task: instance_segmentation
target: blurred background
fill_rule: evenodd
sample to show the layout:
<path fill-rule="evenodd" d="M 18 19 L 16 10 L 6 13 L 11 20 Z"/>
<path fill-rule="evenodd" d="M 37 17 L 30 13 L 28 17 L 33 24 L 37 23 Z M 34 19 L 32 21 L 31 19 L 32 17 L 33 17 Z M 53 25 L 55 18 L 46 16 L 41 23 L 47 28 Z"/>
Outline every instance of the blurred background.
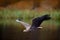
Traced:
<path fill-rule="evenodd" d="M 0 0 L 0 31 L 1 39 L 4 40 L 60 40 L 60 0 Z M 25 29 L 24 26 L 19 23 L 16 22 L 17 17 L 18 18 L 22 19 L 22 21 L 24 21 L 30 24 L 32 24 L 32 19 L 39 16 L 46 15 L 44 14 L 49 14 L 51 17 L 51 19 L 47 21 L 45 21 L 40 25 L 44 28 L 43 29 L 39 29 L 35 32 L 30 33 L 32 32 L 30 32 L 24 33 L 23 30 Z"/>

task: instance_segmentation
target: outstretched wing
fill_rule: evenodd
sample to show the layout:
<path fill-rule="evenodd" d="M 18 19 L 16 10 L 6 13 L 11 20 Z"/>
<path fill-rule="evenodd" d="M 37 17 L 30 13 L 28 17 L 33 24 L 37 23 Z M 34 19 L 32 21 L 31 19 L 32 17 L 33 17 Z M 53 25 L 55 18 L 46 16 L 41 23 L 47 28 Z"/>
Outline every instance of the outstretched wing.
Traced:
<path fill-rule="evenodd" d="M 34 18 L 32 21 L 31 29 L 38 28 L 42 28 L 44 27 L 39 27 L 41 24 L 43 20 L 42 21 L 41 17 L 36 17 L 38 18 Z"/>
<path fill-rule="evenodd" d="M 22 21 L 19 21 L 17 18 L 16 22 L 18 22 L 22 24 L 24 27 L 25 25 L 26 30 L 27 29 L 31 27 L 31 25 Z"/>

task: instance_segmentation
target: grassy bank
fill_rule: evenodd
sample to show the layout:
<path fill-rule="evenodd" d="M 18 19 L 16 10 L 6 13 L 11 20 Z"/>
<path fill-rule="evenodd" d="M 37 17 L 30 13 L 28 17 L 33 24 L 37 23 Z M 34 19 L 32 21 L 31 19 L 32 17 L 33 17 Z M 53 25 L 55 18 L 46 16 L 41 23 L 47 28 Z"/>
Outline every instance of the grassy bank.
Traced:
<path fill-rule="evenodd" d="M 27 22 L 30 23 L 31 23 L 32 19 L 38 16 L 41 16 L 46 14 L 50 14 L 51 18 L 50 22 L 48 23 L 53 22 L 51 23 L 56 22 L 54 23 L 58 25 L 60 22 L 60 12 L 58 11 L 47 11 L 39 12 L 35 11 L 31 10 L 33 11 L 29 10 L 23 10 L 25 11 L 19 10 L 15 10 L 3 9 L 5 10 L 0 10 L 0 23 L 2 23 L 7 24 L 7 25 L 11 23 L 11 22 L 16 25 L 15 23 L 17 22 L 15 20 L 18 18 L 22 19 L 22 20 Z M 48 21 L 47 20 L 47 22 L 48 22 Z"/>

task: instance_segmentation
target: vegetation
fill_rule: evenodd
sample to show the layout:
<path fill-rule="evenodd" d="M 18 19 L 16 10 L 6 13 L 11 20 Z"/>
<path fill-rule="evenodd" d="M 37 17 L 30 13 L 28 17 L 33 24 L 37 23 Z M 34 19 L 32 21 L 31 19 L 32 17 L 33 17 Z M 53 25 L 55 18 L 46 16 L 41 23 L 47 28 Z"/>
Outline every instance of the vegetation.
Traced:
<path fill-rule="evenodd" d="M 30 23 L 31 23 L 32 19 L 38 16 L 43 16 L 41 15 L 49 14 L 50 15 L 52 19 L 49 21 L 51 22 L 47 21 L 48 22 L 51 24 L 50 22 L 54 23 L 52 22 L 54 22 L 58 25 L 60 22 L 60 12 L 55 10 L 56 11 L 47 11 L 39 12 L 35 11 L 31 10 L 33 11 L 29 10 L 22 10 L 24 11 L 20 10 L 15 10 L 3 9 L 5 10 L 0 10 L 0 20 L 1 22 L 0 23 L 4 23 L 8 25 L 9 24 L 12 22 L 13 24 L 17 23 L 14 21 L 18 18 L 22 19 L 22 20 L 27 22 Z"/>

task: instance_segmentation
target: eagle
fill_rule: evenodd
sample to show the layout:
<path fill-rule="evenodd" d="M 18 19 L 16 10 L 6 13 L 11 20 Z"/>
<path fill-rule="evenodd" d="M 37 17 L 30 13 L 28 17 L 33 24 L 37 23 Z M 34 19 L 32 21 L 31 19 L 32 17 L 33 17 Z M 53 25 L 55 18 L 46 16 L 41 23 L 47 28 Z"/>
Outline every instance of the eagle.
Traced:
<path fill-rule="evenodd" d="M 39 28 L 43 28 L 44 27 L 40 27 L 41 23 L 44 21 L 51 19 L 50 15 L 47 14 L 39 17 L 37 17 L 32 20 L 32 24 L 31 25 L 23 21 L 20 20 L 22 19 L 16 19 L 16 22 L 21 23 L 26 29 L 22 31 L 25 32 L 30 32 L 34 31 Z"/>

